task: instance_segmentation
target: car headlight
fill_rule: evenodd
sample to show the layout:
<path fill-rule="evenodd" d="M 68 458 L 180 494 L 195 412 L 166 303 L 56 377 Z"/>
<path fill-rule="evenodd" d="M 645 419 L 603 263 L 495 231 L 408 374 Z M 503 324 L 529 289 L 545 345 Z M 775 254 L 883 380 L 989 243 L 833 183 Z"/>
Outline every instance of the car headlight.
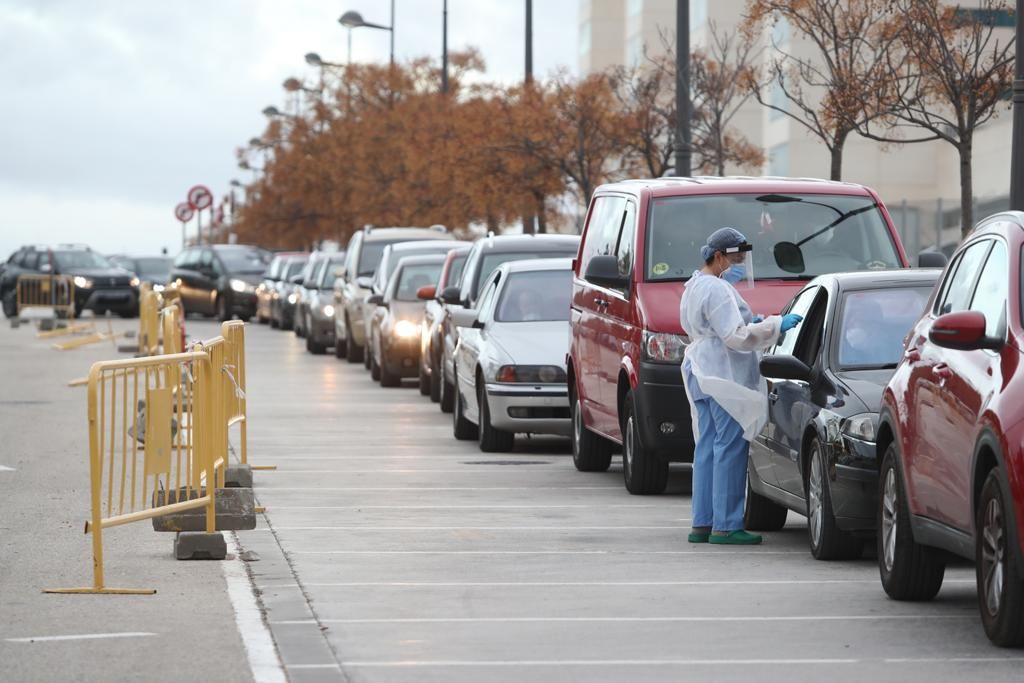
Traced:
<path fill-rule="evenodd" d="M 133 277 L 130 281 L 130 286 L 134 288 L 136 288 L 140 286 L 141 282 L 139 278 L 137 277 Z M 155 290 L 155 286 L 153 291 L 157 291 L 159 290 Z"/>
<path fill-rule="evenodd" d="M 335 310 L 333 305 L 329 304 L 323 306 L 322 311 L 324 317 L 333 317 Z"/>
<path fill-rule="evenodd" d="M 844 421 L 841 428 L 841 432 L 845 435 L 860 440 L 870 442 L 874 442 L 876 438 L 879 416 L 877 413 L 862 413 L 849 418 Z"/>
<path fill-rule="evenodd" d="M 154 284 L 152 287 L 152 291 L 156 292 L 157 293 L 163 292 L 165 289 L 165 285 L 159 284 Z"/>
<path fill-rule="evenodd" d="M 420 330 L 419 326 L 412 322 L 407 320 L 400 320 L 395 323 L 393 330 L 394 335 L 400 338 L 409 338 L 418 337 L 420 334 Z"/>
<path fill-rule="evenodd" d="M 561 367 L 550 365 L 502 365 L 496 373 L 496 381 L 502 383 L 544 383 L 546 384 L 567 382 L 566 372 Z"/>
<path fill-rule="evenodd" d="M 287 298 L 288 303 L 292 305 L 296 304 L 298 297 L 297 293 L 292 292 L 294 293 L 289 294 Z"/>
<path fill-rule="evenodd" d="M 243 293 L 248 290 L 252 291 L 252 286 L 244 281 L 237 279 L 231 279 L 229 284 L 232 290 L 239 293 Z"/>
<path fill-rule="evenodd" d="M 93 280 L 80 276 L 76 276 L 73 278 L 73 282 L 76 287 L 84 289 L 90 289 L 93 285 Z"/>
<path fill-rule="evenodd" d="M 643 336 L 642 351 L 643 360 L 667 363 L 680 363 L 683 359 L 684 352 L 690 340 L 687 336 L 668 333 L 645 332 Z"/>

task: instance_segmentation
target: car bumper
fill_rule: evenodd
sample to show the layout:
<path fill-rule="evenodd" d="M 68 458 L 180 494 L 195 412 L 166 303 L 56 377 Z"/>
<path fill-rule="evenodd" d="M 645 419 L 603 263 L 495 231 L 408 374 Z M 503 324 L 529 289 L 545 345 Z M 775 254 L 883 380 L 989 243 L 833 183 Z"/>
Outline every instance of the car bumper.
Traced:
<path fill-rule="evenodd" d="M 634 391 L 637 407 L 641 441 L 645 447 L 657 450 L 667 460 L 673 462 L 693 462 L 694 442 L 690 410 L 679 365 L 641 362 L 638 383 Z"/>
<path fill-rule="evenodd" d="M 138 294 L 132 288 L 112 288 L 110 289 L 88 290 L 80 290 L 81 294 L 76 293 L 76 310 L 110 310 L 120 312 L 137 312 L 139 305 Z"/>
<path fill-rule="evenodd" d="M 564 385 L 548 386 L 527 385 L 520 387 L 507 384 L 487 384 L 486 389 L 490 418 L 493 426 L 502 430 L 520 433 L 551 434 L 568 436 L 571 432 L 568 393 Z"/>
<path fill-rule="evenodd" d="M 846 437 L 842 437 L 842 443 L 833 445 L 831 462 L 835 463 L 834 475 L 830 476 L 832 505 L 837 524 L 841 529 L 851 531 L 875 531 L 878 479 L 876 443 Z"/>
<path fill-rule="evenodd" d="M 231 312 L 238 315 L 244 319 L 248 319 L 256 314 L 257 304 L 257 298 L 255 294 L 231 292 L 229 301 Z"/>
<path fill-rule="evenodd" d="M 307 332 L 313 342 L 331 346 L 334 344 L 335 336 L 334 318 L 320 318 L 316 316 L 312 316 L 311 321 L 311 329 Z"/>
<path fill-rule="evenodd" d="M 409 377 L 418 377 L 419 372 L 420 352 L 421 347 L 419 338 L 412 338 L 399 341 L 393 340 L 383 347 L 381 363 L 386 366 L 391 373 L 404 378 Z"/>

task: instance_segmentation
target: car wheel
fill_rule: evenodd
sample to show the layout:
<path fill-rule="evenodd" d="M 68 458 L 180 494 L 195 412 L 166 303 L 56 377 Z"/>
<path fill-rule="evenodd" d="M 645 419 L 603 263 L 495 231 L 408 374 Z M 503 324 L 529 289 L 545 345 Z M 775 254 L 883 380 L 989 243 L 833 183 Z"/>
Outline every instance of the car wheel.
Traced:
<path fill-rule="evenodd" d="M 472 440 L 478 438 L 478 428 L 464 416 L 461 394 L 457 389 L 458 383 L 456 378 L 454 395 L 453 418 L 453 433 L 456 440 Z"/>
<path fill-rule="evenodd" d="M 623 467 L 625 486 L 630 493 L 636 495 L 657 494 L 663 492 L 667 484 L 668 474 L 668 462 L 660 457 L 654 450 L 644 447 L 641 441 L 639 423 L 632 392 L 628 392 L 624 400 L 622 421 L 623 443 Z"/>
<path fill-rule="evenodd" d="M 377 362 L 375 354 L 372 353 L 370 349 L 366 349 L 366 357 L 368 360 L 371 378 L 375 381 L 379 381 L 381 377 L 381 369 Z"/>
<path fill-rule="evenodd" d="M 345 342 L 346 346 L 346 358 L 348 362 L 353 364 L 361 362 L 363 359 L 363 348 L 356 344 L 351 334 L 347 334 Z M 351 332 L 351 324 L 346 316 L 346 330 Z"/>
<path fill-rule="evenodd" d="M 224 322 L 231 320 L 232 317 L 228 310 L 226 296 L 218 294 L 215 304 L 216 312 L 216 317 L 219 321 Z"/>
<path fill-rule="evenodd" d="M 612 458 L 613 444 L 609 441 L 589 430 L 583 422 L 581 402 L 574 390 L 571 394 L 571 408 L 572 430 L 571 435 L 574 467 L 582 472 L 604 472 L 609 468 Z"/>
<path fill-rule="evenodd" d="M 364 346 L 364 354 L 362 357 L 364 368 L 372 371 L 373 355 L 370 345 L 372 341 L 368 334 L 366 337 L 366 343 Z"/>
<path fill-rule="evenodd" d="M 426 373 L 424 366 L 421 361 L 419 368 L 419 391 L 422 396 L 430 396 L 430 378 Z"/>
<path fill-rule="evenodd" d="M 438 371 L 441 375 L 439 379 L 440 385 L 440 398 L 439 402 L 442 413 L 449 413 L 453 412 L 454 408 L 455 388 L 453 384 L 448 382 L 443 376 L 443 373 L 439 367 Z"/>
<path fill-rule="evenodd" d="M 396 387 L 401 385 L 401 376 L 391 371 L 386 357 L 382 349 L 380 355 L 379 376 L 381 387 Z"/>
<path fill-rule="evenodd" d="M 3 309 L 4 315 L 9 319 L 17 317 L 17 295 L 15 289 L 11 289 L 3 295 Z"/>
<path fill-rule="evenodd" d="M 897 462 L 896 446 L 893 442 L 886 451 L 880 471 L 879 482 L 877 524 L 877 551 L 881 582 L 886 593 L 896 600 L 923 601 L 933 599 L 941 588 L 946 564 L 937 550 L 915 543 L 909 521 L 909 512 Z"/>
<path fill-rule="evenodd" d="M 311 335 L 308 335 L 306 341 L 306 350 L 315 355 L 319 355 L 325 353 L 326 347 L 322 344 L 316 343 L 313 339 Z"/>
<path fill-rule="evenodd" d="M 748 472 L 744 517 L 744 528 L 753 531 L 778 531 L 784 527 L 788 514 L 788 508 L 778 504 L 766 497 L 754 492 L 750 484 L 750 473 Z"/>
<path fill-rule="evenodd" d="M 336 339 L 334 346 L 334 354 L 337 359 L 342 359 L 346 358 L 347 352 L 347 345 L 345 341 Z"/>
<path fill-rule="evenodd" d="M 272 317 L 270 318 L 269 319 L 269 323 L 270 327 L 274 329 L 279 329 L 280 325 L 276 317 Z"/>
<path fill-rule="evenodd" d="M 809 464 L 806 484 L 807 500 L 808 537 L 812 555 L 819 560 L 850 560 L 859 558 L 863 550 L 863 540 L 839 529 L 836 523 L 826 474 L 827 470 L 824 452 L 818 440 L 813 438 L 809 451 Z"/>
<path fill-rule="evenodd" d="M 1013 524 L 1006 501 L 1009 497 L 998 469 L 993 469 L 988 475 L 983 486 L 977 508 L 976 527 L 976 576 L 982 624 L 989 639 L 996 645 L 1003 647 L 1017 647 L 1024 644 L 1024 586 L 1010 544 L 1011 539 L 1009 525 Z"/>
<path fill-rule="evenodd" d="M 479 423 L 478 433 L 480 450 L 484 452 L 507 452 L 514 448 L 515 433 L 493 427 L 490 418 L 490 412 L 484 384 L 478 379 L 478 385 L 477 389 L 478 397 Z"/>
<path fill-rule="evenodd" d="M 429 395 L 431 402 L 438 403 L 441 401 L 441 391 L 442 387 L 441 378 L 441 371 L 439 367 L 439 363 L 435 362 L 431 357 L 430 362 L 431 372 L 429 378 Z"/>

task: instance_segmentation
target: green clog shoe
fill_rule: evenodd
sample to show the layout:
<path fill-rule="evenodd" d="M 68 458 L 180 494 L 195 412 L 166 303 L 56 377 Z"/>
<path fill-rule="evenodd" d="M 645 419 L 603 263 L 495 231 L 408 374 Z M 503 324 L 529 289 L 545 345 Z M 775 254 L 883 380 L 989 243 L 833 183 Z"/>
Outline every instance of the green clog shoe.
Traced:
<path fill-rule="evenodd" d="M 756 534 L 752 534 L 744 530 L 738 530 L 723 534 L 712 533 L 707 541 L 712 544 L 733 545 L 756 545 L 761 544 L 763 539 L 761 535 Z"/>
<path fill-rule="evenodd" d="M 687 539 L 689 543 L 708 543 L 710 538 L 711 534 L 710 532 L 695 532 L 691 531 L 688 535 Z"/>

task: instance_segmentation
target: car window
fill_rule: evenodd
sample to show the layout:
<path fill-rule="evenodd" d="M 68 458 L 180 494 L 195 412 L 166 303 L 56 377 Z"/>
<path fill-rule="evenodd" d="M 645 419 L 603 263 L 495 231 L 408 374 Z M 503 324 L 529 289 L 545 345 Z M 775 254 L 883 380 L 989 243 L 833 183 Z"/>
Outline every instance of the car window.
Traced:
<path fill-rule="evenodd" d="M 617 257 L 619 274 L 623 276 L 631 275 L 633 263 L 636 216 L 636 207 L 634 201 L 627 201 L 621 230 L 619 234 L 615 253 Z"/>
<path fill-rule="evenodd" d="M 451 286 L 460 286 L 463 271 L 468 258 L 468 251 L 467 253 L 455 256 L 452 260 L 447 277 L 446 287 Z"/>
<path fill-rule="evenodd" d="M 190 268 L 189 261 L 191 249 L 186 249 L 179 253 L 174 260 L 174 267 L 184 269 Z"/>
<path fill-rule="evenodd" d="M 829 296 L 828 291 L 824 288 L 819 288 L 818 292 L 804 317 L 805 318 L 799 327 L 798 338 L 793 350 L 793 355 L 809 366 L 813 366 L 816 362 L 824 335 Z"/>
<path fill-rule="evenodd" d="M 376 272 L 382 258 L 384 250 L 391 242 L 378 241 L 368 242 L 364 240 L 360 252 L 358 259 L 357 276 L 373 276 Z"/>
<path fill-rule="evenodd" d="M 489 253 L 483 256 L 477 276 L 477 285 L 471 293 L 471 300 L 475 298 L 480 288 L 479 283 L 483 282 L 497 268 L 504 263 L 514 261 L 529 259 L 562 258 L 575 255 L 577 251 L 570 246 L 563 251 L 518 252 L 494 253 Z"/>
<path fill-rule="evenodd" d="M 288 263 L 283 272 L 281 279 L 287 281 L 291 278 L 301 273 L 307 265 L 307 259 L 297 259 Z"/>
<path fill-rule="evenodd" d="M 436 282 L 443 264 L 439 262 L 426 264 L 408 264 L 403 267 L 398 279 L 398 284 L 393 299 L 400 301 L 418 301 L 416 293 L 421 287 L 430 285 Z"/>
<path fill-rule="evenodd" d="M 978 280 L 970 306 L 970 310 L 984 313 L 986 320 L 986 336 L 994 338 L 1003 336 L 1007 301 L 1009 293 L 1007 249 L 1000 240 L 995 240 Z"/>
<path fill-rule="evenodd" d="M 840 369 L 895 368 L 901 358 L 904 348 L 904 340 L 925 309 L 932 291 L 927 285 L 848 292 L 842 299 L 836 335 L 837 339 L 837 363 Z"/>
<path fill-rule="evenodd" d="M 109 260 L 99 254 L 91 251 L 79 250 L 69 251 L 56 251 L 52 252 L 57 264 L 60 269 L 65 271 L 75 269 L 108 269 L 113 267 Z"/>
<path fill-rule="evenodd" d="M 902 265 L 891 233 L 878 205 L 870 196 L 855 195 L 801 194 L 796 195 L 743 193 L 662 197 L 652 199 L 645 243 L 645 267 L 647 280 L 685 280 L 704 264 L 699 252 L 710 234 L 721 227 L 735 227 L 753 244 L 752 258 L 755 278 L 810 279 L 818 275 L 835 272 L 898 268 Z M 776 259 L 777 246 L 784 243 L 802 255 L 802 263 L 782 259 L 782 265 Z"/>
<path fill-rule="evenodd" d="M 311 287 L 315 286 L 320 280 L 323 272 L 328 262 L 327 260 L 322 258 L 317 260 L 316 264 L 309 275 L 304 282 L 304 286 Z"/>
<path fill-rule="evenodd" d="M 343 268 L 344 258 L 331 258 L 327 263 L 321 275 L 320 282 L 321 289 L 332 289 L 339 273 Z"/>
<path fill-rule="evenodd" d="M 547 271 L 519 272 L 511 274 L 502 289 L 494 318 L 497 322 L 568 321 L 572 288 L 572 270 L 551 270 Z"/>
<path fill-rule="evenodd" d="M 580 263 L 580 273 L 584 275 L 592 257 L 599 255 L 615 255 L 619 233 L 623 222 L 626 202 L 625 198 L 616 196 L 599 196 L 594 199 L 590 220 L 585 233 Z"/>
<path fill-rule="evenodd" d="M 34 270 L 38 270 L 39 253 L 34 251 L 30 251 L 25 253 L 22 259 L 21 264 L 22 267 L 27 269 Z"/>
<path fill-rule="evenodd" d="M 937 303 L 937 313 L 941 315 L 952 312 L 967 310 L 978 274 L 984 261 L 985 256 L 992 244 L 992 240 L 982 240 L 971 245 L 961 254 L 953 268 L 949 268 L 949 273 L 943 287 L 943 292 Z"/>
<path fill-rule="evenodd" d="M 786 312 L 800 315 L 806 317 L 808 311 L 813 303 L 819 289 L 820 288 L 816 286 L 805 290 L 797 295 Z M 778 355 L 792 355 L 799 337 L 799 326 L 781 336 L 779 341 L 770 353 Z"/>
<path fill-rule="evenodd" d="M 483 320 L 488 319 L 492 305 L 500 280 L 497 274 L 496 274 L 488 280 L 488 283 L 478 301 L 476 308 L 478 312 L 478 319 Z"/>
<path fill-rule="evenodd" d="M 225 269 L 230 273 L 244 273 L 255 274 L 263 272 L 269 259 L 270 253 L 261 249 L 253 248 L 233 248 L 229 249 L 219 249 L 217 254 Z"/>
<path fill-rule="evenodd" d="M 170 258 L 150 257 L 135 259 L 134 271 L 141 276 L 157 276 L 164 277 L 170 272 L 171 263 Z"/>

